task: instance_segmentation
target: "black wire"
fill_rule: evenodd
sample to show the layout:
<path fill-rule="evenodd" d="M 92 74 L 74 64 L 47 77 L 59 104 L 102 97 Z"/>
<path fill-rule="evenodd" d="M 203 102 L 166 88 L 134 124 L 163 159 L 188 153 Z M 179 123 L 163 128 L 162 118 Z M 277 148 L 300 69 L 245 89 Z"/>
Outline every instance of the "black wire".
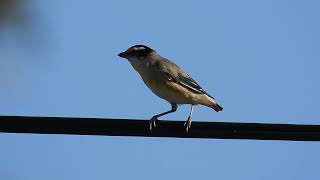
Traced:
<path fill-rule="evenodd" d="M 267 140 L 282 140 L 305 141 L 320 141 L 320 125 L 277 124 L 249 123 L 214 122 L 201 122 L 193 121 L 191 128 L 187 134 L 184 125 L 184 121 L 158 121 L 156 129 L 155 127 L 151 133 L 149 129 L 149 120 L 118 119 L 79 118 L 63 117 L 45 117 L 11 116 L 0 116 L 0 132 L 9 133 L 24 133 L 47 134 L 90 135 L 119 136 L 163 137 L 190 138 L 204 138 L 227 139 L 244 139 Z"/>

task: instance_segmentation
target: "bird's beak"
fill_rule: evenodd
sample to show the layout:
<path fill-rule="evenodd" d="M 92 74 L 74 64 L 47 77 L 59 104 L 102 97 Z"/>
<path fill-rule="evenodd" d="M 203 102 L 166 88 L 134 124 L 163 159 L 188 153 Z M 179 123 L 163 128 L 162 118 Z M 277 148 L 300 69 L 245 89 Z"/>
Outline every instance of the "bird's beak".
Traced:
<path fill-rule="evenodd" d="M 126 56 L 126 52 L 122 52 L 117 55 L 120 57 L 125 58 Z"/>

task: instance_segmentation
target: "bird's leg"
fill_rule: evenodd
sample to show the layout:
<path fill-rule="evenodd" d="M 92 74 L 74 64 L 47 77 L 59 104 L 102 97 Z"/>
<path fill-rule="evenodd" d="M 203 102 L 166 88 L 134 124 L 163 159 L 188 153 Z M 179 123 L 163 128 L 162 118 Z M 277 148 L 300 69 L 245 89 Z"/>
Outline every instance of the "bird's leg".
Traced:
<path fill-rule="evenodd" d="M 194 105 L 191 105 L 191 108 L 188 119 L 184 124 L 185 127 L 186 125 L 186 132 L 188 132 L 191 126 L 192 120 L 192 116 L 194 108 Z"/>
<path fill-rule="evenodd" d="M 150 127 L 150 131 L 152 131 L 152 128 L 155 127 L 156 127 L 156 122 L 158 119 L 160 117 L 167 114 L 172 113 L 176 111 L 178 106 L 176 105 L 178 104 L 171 103 L 171 108 L 172 106 L 171 110 L 158 114 L 152 117 L 150 121 L 149 122 Z"/>

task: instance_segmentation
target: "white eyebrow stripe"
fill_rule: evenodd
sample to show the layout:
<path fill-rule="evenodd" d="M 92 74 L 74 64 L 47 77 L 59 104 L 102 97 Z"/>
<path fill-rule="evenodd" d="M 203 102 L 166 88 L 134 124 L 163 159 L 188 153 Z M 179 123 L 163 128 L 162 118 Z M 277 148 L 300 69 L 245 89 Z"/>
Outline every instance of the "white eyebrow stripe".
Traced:
<path fill-rule="evenodd" d="M 134 47 L 134 50 L 145 50 L 145 47 Z"/>

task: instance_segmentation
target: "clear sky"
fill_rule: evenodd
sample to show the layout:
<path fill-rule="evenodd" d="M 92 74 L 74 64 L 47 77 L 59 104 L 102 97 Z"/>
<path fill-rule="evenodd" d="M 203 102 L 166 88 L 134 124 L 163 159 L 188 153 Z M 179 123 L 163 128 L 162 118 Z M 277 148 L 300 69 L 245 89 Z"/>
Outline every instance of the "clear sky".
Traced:
<path fill-rule="evenodd" d="M 201 1 L 145 1 L 99 0 L 95 1 L 73 0 L 68 1 L 62 0 L 48 1 L 34 0 L 29 3 L 28 23 L 20 25 L 16 22 L 2 25 L 0 32 L 0 115 L 64 116 L 150 119 L 154 114 L 170 109 L 170 105 L 154 95 L 144 85 L 127 61 L 118 57 L 118 53 L 135 44 L 145 44 L 156 50 L 162 55 L 172 60 L 184 69 L 208 92 L 217 98 L 226 111 L 217 114 L 207 107 L 196 107 L 193 117 L 195 121 L 223 121 L 246 122 L 320 124 L 319 96 L 320 38 L 320 2 L 315 0 L 298 1 L 280 0 L 258 1 L 251 0 Z M 164 138 L 103 137 L 86 136 L 0 134 L 0 180 L 62 180 L 153 179 L 157 180 L 170 179 L 253 179 L 257 180 L 286 179 L 290 180 L 315 179 L 320 176 L 320 143 L 314 142 L 261 141 L 235 140 L 211 140 Z M 190 106 L 180 106 L 177 113 L 162 117 L 173 120 L 186 120 Z"/>

